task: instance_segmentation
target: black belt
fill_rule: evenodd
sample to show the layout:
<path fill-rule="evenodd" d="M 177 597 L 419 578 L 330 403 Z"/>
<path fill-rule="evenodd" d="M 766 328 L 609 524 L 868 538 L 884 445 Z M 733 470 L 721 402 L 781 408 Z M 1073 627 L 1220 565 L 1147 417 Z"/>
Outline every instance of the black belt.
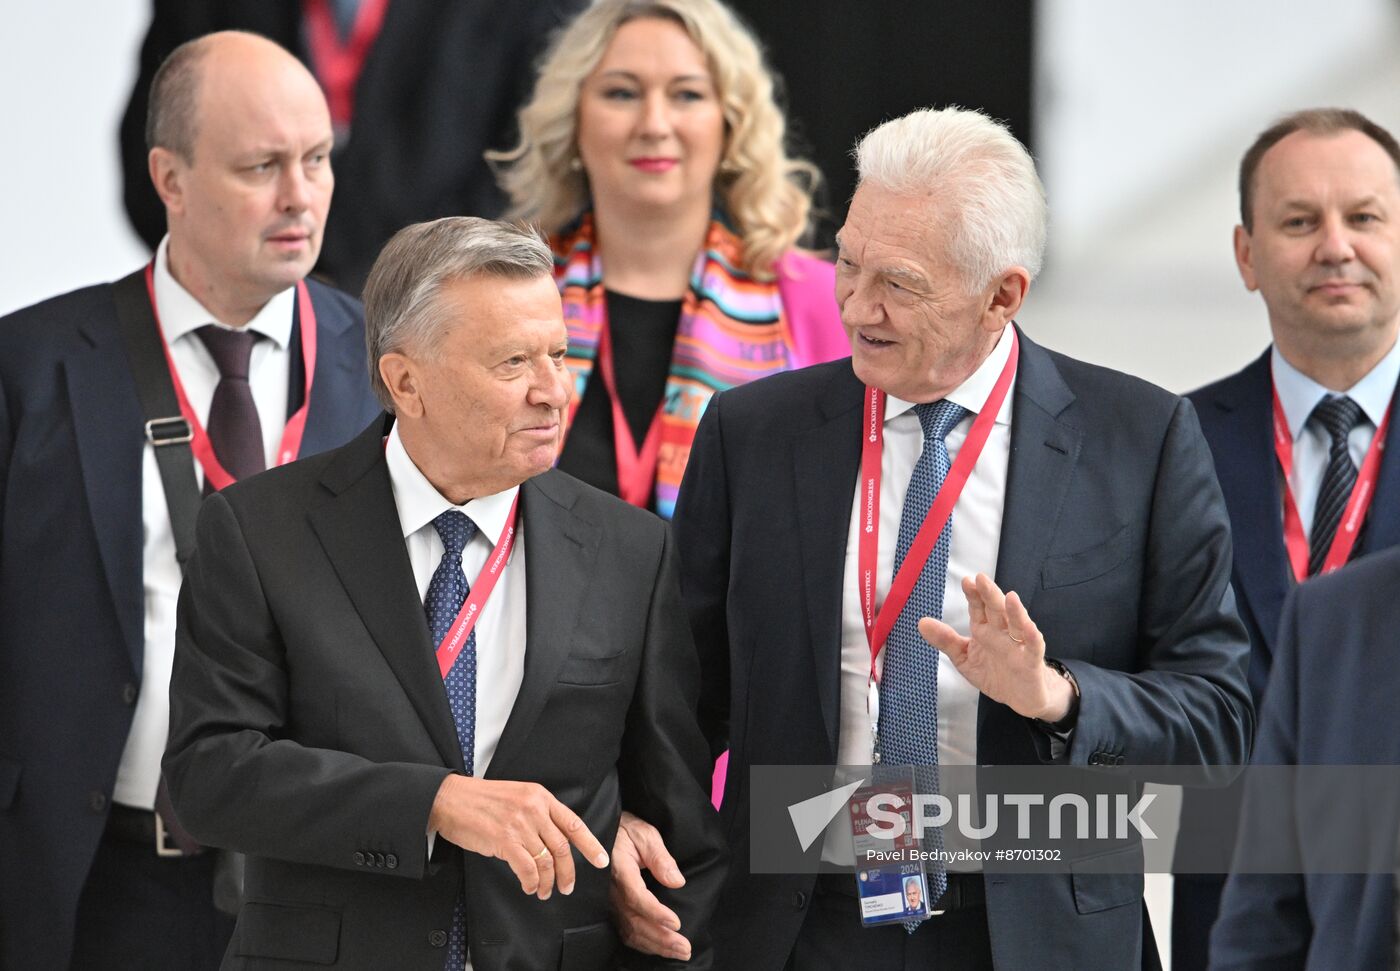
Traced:
<path fill-rule="evenodd" d="M 196 856 L 203 852 L 202 848 L 190 854 L 183 853 L 170 837 L 163 823 L 154 811 L 135 808 L 112 802 L 105 830 L 106 836 L 123 841 L 143 844 L 152 848 L 157 856 L 166 857 Z"/>
<path fill-rule="evenodd" d="M 947 876 L 947 890 L 931 908 L 935 912 L 985 907 L 985 882 L 981 873 L 967 873 L 949 872 Z M 818 875 L 816 889 L 818 893 L 833 894 L 856 898 L 857 894 L 854 874 L 849 873 Z"/>

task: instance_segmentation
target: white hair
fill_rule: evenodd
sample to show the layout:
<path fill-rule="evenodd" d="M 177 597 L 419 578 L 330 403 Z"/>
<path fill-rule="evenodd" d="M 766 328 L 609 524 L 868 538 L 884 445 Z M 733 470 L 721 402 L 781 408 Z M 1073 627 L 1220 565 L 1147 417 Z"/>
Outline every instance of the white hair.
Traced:
<path fill-rule="evenodd" d="M 950 242 L 950 256 L 962 271 L 970 292 L 975 293 L 1012 266 L 1023 266 L 1033 279 L 1042 267 L 1048 214 L 1044 190 L 1027 149 L 1002 124 L 977 111 L 954 107 L 918 110 L 882 124 L 865 135 L 854 148 L 859 186 L 868 182 L 901 195 L 936 195 L 949 204 L 957 219 Z"/>

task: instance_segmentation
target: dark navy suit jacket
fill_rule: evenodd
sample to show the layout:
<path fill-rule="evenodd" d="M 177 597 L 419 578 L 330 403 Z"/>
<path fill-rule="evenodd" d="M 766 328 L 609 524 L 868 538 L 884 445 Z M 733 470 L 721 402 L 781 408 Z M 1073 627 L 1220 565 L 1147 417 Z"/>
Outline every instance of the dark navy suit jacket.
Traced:
<path fill-rule="evenodd" d="M 1249 647 L 1229 589 L 1230 543 L 1226 514 L 1191 404 L 1145 382 L 1049 352 L 1022 336 L 996 582 L 1021 596 L 1055 656 L 1074 673 L 1083 696 L 1068 761 L 1102 766 L 1240 764 L 1247 752 L 1254 719 L 1243 667 Z M 750 765 L 831 765 L 837 756 L 840 721 L 840 634 L 847 535 L 859 464 L 863 389 L 847 359 L 765 379 L 715 396 L 700 424 L 673 523 L 682 565 L 682 584 L 704 670 L 701 710 L 713 747 L 732 750 L 721 814 L 735 862 L 715 921 L 718 965 L 776 971 L 784 967 L 800 930 L 815 877 L 748 873 Z M 986 899 L 992 949 L 997 968 L 1042 967 L 1048 953 L 1063 967 L 1138 968 L 1157 959 L 1142 905 L 1143 878 L 1137 873 L 987 874 Z M 982 697 L 977 714 L 977 761 L 987 766 L 1049 762 L 1047 736 L 1009 708 Z"/>
<path fill-rule="evenodd" d="M 104 283 L 60 296 L 0 318 L 0 969 L 66 968 L 79 895 L 100 839 L 141 680 L 144 640 L 142 493 L 143 416 L 121 338 L 111 286 Z M 319 327 L 316 370 L 301 455 L 324 451 L 351 439 L 379 411 L 368 387 L 361 306 L 345 294 L 313 282 L 309 284 Z"/>
<path fill-rule="evenodd" d="M 1400 765 L 1400 734 L 1394 722 L 1400 696 L 1400 671 L 1394 651 L 1400 624 L 1400 550 L 1386 550 L 1297 588 L 1282 611 L 1272 673 L 1260 720 L 1254 762 L 1266 765 Z M 1226 884 L 1220 917 L 1211 938 L 1210 967 L 1222 971 L 1355 968 L 1391 969 L 1395 926 L 1395 874 L 1389 871 L 1369 874 L 1233 874 Z M 1283 819 L 1304 862 L 1309 861 L 1309 840 L 1294 808 L 1271 799 L 1262 809 L 1273 826 Z M 1389 829 L 1392 861 L 1395 831 L 1400 825 L 1392 807 L 1376 814 Z M 1247 820 L 1256 809 L 1253 794 L 1244 805 Z"/>
<path fill-rule="evenodd" d="M 1282 606 L 1293 585 L 1281 525 L 1283 503 L 1277 461 L 1273 450 L 1270 350 L 1238 373 L 1189 394 L 1211 450 L 1229 514 L 1234 543 L 1233 584 L 1241 617 L 1249 630 L 1251 645 L 1249 684 L 1257 706 L 1261 701 L 1272 667 Z M 1220 874 L 1181 874 L 1174 891 L 1174 965 L 1181 971 L 1204 966 L 1205 947 L 1223 879 Z M 1221 790 L 1192 790 L 1184 794 L 1181 832 L 1197 846 L 1223 860 L 1229 860 L 1242 791 L 1237 787 Z M 1400 455 L 1385 453 L 1376 492 L 1355 556 L 1400 545 Z"/>

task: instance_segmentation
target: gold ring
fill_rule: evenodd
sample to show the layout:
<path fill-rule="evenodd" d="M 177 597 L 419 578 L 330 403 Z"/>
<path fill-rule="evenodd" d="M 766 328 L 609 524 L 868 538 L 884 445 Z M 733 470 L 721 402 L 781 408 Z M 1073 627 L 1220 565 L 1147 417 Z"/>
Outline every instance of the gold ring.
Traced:
<path fill-rule="evenodd" d="M 535 854 L 533 858 L 538 861 L 542 860 L 551 855 L 551 853 L 548 847 L 543 847 L 539 853 Z"/>
<path fill-rule="evenodd" d="M 1008 637 L 1018 644 L 1024 643 L 1024 639 L 1016 636 L 1009 628 L 1006 632 Z"/>

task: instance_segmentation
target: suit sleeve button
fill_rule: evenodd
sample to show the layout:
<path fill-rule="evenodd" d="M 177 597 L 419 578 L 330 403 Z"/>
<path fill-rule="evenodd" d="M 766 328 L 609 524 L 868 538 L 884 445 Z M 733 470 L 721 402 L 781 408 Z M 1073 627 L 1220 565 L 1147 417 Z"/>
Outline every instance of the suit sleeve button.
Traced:
<path fill-rule="evenodd" d="M 795 891 L 793 898 L 793 904 L 795 909 L 800 910 L 806 907 L 807 901 L 807 894 L 802 891 Z"/>
<path fill-rule="evenodd" d="M 374 863 L 376 867 L 384 867 L 386 863 L 386 859 L 384 853 L 376 853 L 374 856 Z"/>
<path fill-rule="evenodd" d="M 1124 764 L 1126 758 L 1121 754 L 1117 754 L 1114 759 L 1114 763 L 1116 766 L 1120 766 Z"/>
<path fill-rule="evenodd" d="M 93 791 L 89 793 L 88 801 L 89 807 L 93 813 L 101 813 L 105 811 L 107 807 L 108 799 L 106 795 L 100 791 Z"/>
<path fill-rule="evenodd" d="M 398 865 L 398 859 L 396 855 L 391 853 L 386 855 L 385 860 L 385 865 L 390 869 L 395 869 Z"/>
<path fill-rule="evenodd" d="M 123 685 L 121 691 L 121 700 L 125 705 L 130 706 L 134 704 L 138 698 L 139 692 L 137 686 L 133 683 L 128 682 Z"/>
<path fill-rule="evenodd" d="M 446 946 L 448 934 L 439 929 L 430 932 L 428 936 L 429 945 L 435 948 L 440 948 Z"/>
<path fill-rule="evenodd" d="M 354 861 L 357 866 L 362 866 L 365 864 L 366 858 L 364 853 L 360 851 L 356 851 L 354 854 Z"/>

